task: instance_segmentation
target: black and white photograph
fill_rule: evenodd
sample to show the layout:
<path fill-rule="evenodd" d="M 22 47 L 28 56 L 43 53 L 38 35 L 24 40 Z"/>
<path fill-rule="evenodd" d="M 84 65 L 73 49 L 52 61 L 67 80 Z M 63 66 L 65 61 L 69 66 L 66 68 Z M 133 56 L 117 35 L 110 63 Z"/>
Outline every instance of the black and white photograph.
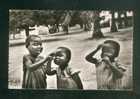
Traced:
<path fill-rule="evenodd" d="M 47 10 L 15 9 L 9 9 L 9 46 L 8 69 L 8 89 L 29 89 L 36 90 L 40 89 L 47 90 L 104 90 L 106 91 L 111 90 L 115 91 L 119 90 L 128 91 L 128 90 L 133 91 L 133 30 L 134 26 L 133 21 L 134 14 L 133 10 L 53 10 L 45 9 Z"/>

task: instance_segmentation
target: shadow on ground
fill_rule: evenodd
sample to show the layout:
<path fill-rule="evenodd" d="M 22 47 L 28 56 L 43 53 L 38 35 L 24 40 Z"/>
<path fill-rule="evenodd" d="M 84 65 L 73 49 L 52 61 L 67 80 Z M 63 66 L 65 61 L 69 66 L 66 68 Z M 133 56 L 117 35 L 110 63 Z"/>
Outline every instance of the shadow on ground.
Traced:
<path fill-rule="evenodd" d="M 67 34 L 65 32 L 60 34 L 56 34 L 52 36 L 63 36 L 70 35 L 74 35 L 84 33 L 86 32 L 82 30 L 80 31 L 73 31 Z"/>
<path fill-rule="evenodd" d="M 100 40 L 110 38 L 115 38 L 112 36 L 105 36 L 101 38 L 91 38 L 91 37 L 81 40 L 84 41 L 97 40 L 95 41 Z"/>
<path fill-rule="evenodd" d="M 52 38 L 54 39 L 51 38 L 49 39 L 43 40 L 43 42 L 47 42 L 60 41 L 67 39 L 65 38 Z"/>

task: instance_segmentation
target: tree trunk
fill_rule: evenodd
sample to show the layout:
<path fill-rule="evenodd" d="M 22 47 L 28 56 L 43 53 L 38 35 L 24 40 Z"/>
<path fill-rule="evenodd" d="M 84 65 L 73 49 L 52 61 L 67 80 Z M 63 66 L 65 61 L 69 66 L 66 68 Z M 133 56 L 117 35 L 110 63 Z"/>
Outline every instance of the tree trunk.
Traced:
<path fill-rule="evenodd" d="M 81 29 L 83 29 L 83 24 L 81 23 L 79 24 Z"/>
<path fill-rule="evenodd" d="M 86 24 L 84 24 L 84 31 L 88 31 L 88 25 Z"/>
<path fill-rule="evenodd" d="M 15 28 L 12 34 L 13 34 L 13 39 L 16 39 L 16 28 Z"/>
<path fill-rule="evenodd" d="M 59 29 L 59 24 L 58 23 L 56 24 L 57 32 L 61 31 Z"/>
<path fill-rule="evenodd" d="M 86 23 L 85 25 L 84 23 L 84 31 L 90 31 L 91 29 L 91 24 L 90 23 Z"/>
<path fill-rule="evenodd" d="M 26 28 L 25 26 L 25 32 L 27 38 L 29 35 L 29 26 L 27 26 Z"/>
<path fill-rule="evenodd" d="M 118 29 L 124 28 L 123 27 L 121 15 L 123 13 L 120 11 L 118 11 Z"/>
<path fill-rule="evenodd" d="M 101 28 L 100 23 L 101 19 L 99 15 L 99 12 L 97 12 L 96 14 L 95 12 L 95 16 L 94 20 L 95 18 L 94 24 L 94 28 L 92 36 L 92 39 L 97 38 L 98 39 L 99 38 L 103 38 L 104 36 L 102 32 L 101 33 Z"/>
<path fill-rule="evenodd" d="M 115 14 L 114 16 L 115 12 L 113 10 L 111 13 L 112 17 L 111 22 L 111 30 L 109 31 L 113 32 L 117 32 L 118 31 L 115 20 Z"/>
<path fill-rule="evenodd" d="M 13 39 L 16 39 L 16 36 L 15 35 L 17 34 L 13 33 Z"/>
<path fill-rule="evenodd" d="M 71 17 L 69 12 L 67 12 L 63 22 L 62 25 L 63 25 L 63 29 L 66 33 L 67 35 L 69 33 L 68 29 L 70 21 L 71 21 Z"/>
<path fill-rule="evenodd" d="M 128 20 L 126 12 L 127 14 L 126 10 L 124 13 L 124 21 L 125 27 L 128 27 Z"/>
<path fill-rule="evenodd" d="M 69 33 L 68 29 L 68 25 L 63 25 L 63 30 L 67 35 Z"/>

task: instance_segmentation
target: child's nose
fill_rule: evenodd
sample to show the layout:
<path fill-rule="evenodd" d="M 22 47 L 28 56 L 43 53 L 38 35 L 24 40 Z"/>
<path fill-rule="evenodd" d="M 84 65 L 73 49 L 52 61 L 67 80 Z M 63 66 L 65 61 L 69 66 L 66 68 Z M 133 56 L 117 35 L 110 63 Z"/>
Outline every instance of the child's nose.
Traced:
<path fill-rule="evenodd" d="M 41 48 L 43 46 L 39 45 L 37 47 Z"/>
<path fill-rule="evenodd" d="M 58 56 L 54 56 L 57 58 L 58 58 Z"/>
<path fill-rule="evenodd" d="M 38 45 L 37 48 L 38 49 L 42 49 L 42 46 Z"/>

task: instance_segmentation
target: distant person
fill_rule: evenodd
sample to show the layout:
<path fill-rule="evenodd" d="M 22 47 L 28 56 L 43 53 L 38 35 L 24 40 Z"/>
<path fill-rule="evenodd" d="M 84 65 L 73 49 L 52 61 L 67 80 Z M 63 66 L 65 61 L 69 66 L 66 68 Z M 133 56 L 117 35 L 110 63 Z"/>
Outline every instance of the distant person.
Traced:
<path fill-rule="evenodd" d="M 72 68 L 69 67 L 69 62 L 71 58 L 71 52 L 68 48 L 64 47 L 61 47 L 57 48 L 56 52 L 55 52 L 51 54 L 48 62 L 47 63 L 47 73 L 48 75 L 52 75 L 56 74 L 57 78 L 57 88 L 60 89 L 83 89 L 83 86 L 80 78 L 78 74 L 79 74 L 79 70 L 78 72 L 74 72 L 72 69 Z M 54 61 L 55 64 L 59 66 L 58 67 L 57 69 L 52 69 L 51 66 L 52 61 Z"/>
<path fill-rule="evenodd" d="M 44 58 L 38 55 L 42 52 L 43 49 L 41 39 L 39 36 L 35 35 L 31 35 L 27 37 L 26 42 L 26 47 L 29 52 L 29 54 L 23 56 L 23 77 L 22 88 L 26 88 L 39 89 L 45 89 L 47 85 L 46 80 L 46 66 L 44 64 L 47 60 L 48 58 L 46 57 Z"/>
<path fill-rule="evenodd" d="M 122 79 L 125 75 L 126 68 L 123 66 L 119 64 L 118 63 L 116 60 L 117 56 L 118 57 L 120 49 L 120 44 L 118 42 L 111 40 L 106 40 L 103 44 L 99 45 L 94 51 L 90 53 L 86 56 L 86 60 L 91 63 L 95 64 L 96 68 L 97 87 L 97 88 L 102 90 L 103 89 L 123 89 L 123 83 Z M 97 59 L 93 56 L 101 49 L 102 50 L 101 55 L 101 59 Z"/>

